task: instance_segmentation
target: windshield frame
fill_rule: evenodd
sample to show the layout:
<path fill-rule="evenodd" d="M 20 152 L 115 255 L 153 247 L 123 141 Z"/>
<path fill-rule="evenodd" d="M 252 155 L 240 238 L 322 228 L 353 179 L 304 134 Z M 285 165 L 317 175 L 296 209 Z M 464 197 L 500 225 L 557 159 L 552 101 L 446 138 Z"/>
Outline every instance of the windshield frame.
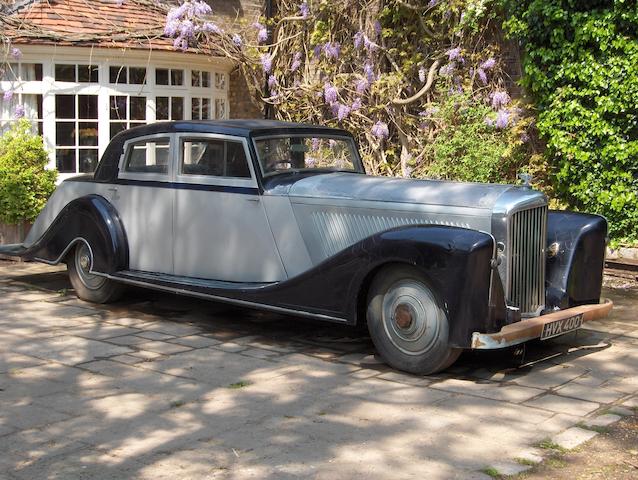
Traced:
<path fill-rule="evenodd" d="M 354 138 L 350 135 L 338 133 L 336 134 L 324 132 L 311 132 L 306 131 L 302 132 L 292 132 L 277 134 L 253 136 L 251 139 L 256 161 L 257 162 L 262 179 L 284 174 L 314 173 L 319 174 L 324 173 L 341 172 L 361 174 L 365 174 L 365 170 Z M 346 141 L 352 154 L 353 164 L 353 169 L 321 168 L 304 168 L 300 169 L 296 168 L 267 172 L 265 172 L 258 152 L 257 141 L 285 138 L 295 138 L 293 137 L 310 138 L 325 138 Z"/>

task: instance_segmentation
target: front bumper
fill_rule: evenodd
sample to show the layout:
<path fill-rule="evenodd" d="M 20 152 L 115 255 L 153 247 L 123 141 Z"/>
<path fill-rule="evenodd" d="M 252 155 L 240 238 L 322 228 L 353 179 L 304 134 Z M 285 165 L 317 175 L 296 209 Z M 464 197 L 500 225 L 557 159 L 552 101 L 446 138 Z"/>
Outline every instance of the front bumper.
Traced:
<path fill-rule="evenodd" d="M 496 349 L 508 347 L 522 343 L 540 337 L 546 324 L 558 321 L 582 314 L 582 323 L 600 319 L 608 316 L 614 304 L 608 299 L 602 299 L 600 304 L 582 305 L 523 320 L 503 327 L 499 332 L 489 334 L 474 332 L 472 335 L 471 349 Z"/>

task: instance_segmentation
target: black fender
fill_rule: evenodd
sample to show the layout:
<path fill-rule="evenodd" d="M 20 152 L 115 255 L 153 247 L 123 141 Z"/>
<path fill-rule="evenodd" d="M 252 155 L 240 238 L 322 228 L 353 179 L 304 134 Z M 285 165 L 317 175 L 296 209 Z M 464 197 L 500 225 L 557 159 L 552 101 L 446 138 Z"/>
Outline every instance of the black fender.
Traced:
<path fill-rule="evenodd" d="M 494 240 L 489 234 L 463 228 L 433 225 L 400 227 L 379 233 L 365 239 L 340 252 L 308 271 L 294 278 L 260 291 L 250 300 L 292 309 L 300 309 L 320 314 L 345 317 L 351 325 L 362 319 L 357 316 L 366 301 L 366 290 L 373 276 L 385 266 L 393 264 L 406 264 L 414 266 L 423 274 L 443 303 L 450 323 L 450 341 L 453 346 L 466 347 L 470 345 L 472 332 L 498 331 L 496 317 L 490 306 L 491 280 L 500 281 L 496 272 L 491 266 L 494 250 Z M 505 302 L 500 305 L 500 317 L 504 318 Z"/>
<path fill-rule="evenodd" d="M 64 260 L 65 256 L 74 244 L 83 241 L 89 244 L 93 256 L 92 271 L 110 274 L 128 268 L 128 243 L 125 231 L 119 215 L 113 205 L 104 198 L 98 195 L 92 194 L 75 199 L 66 205 L 47 229 L 40 239 L 21 253 L 22 258 L 39 260 L 54 264 Z"/>
<path fill-rule="evenodd" d="M 607 222 L 604 217 L 597 215 L 564 211 L 550 211 L 548 215 L 547 230 L 547 243 L 548 247 L 555 243 L 559 246 L 554 256 L 549 255 L 546 261 L 546 302 L 548 309 L 558 308 L 562 309 L 580 305 L 598 303 L 600 299 L 607 237 Z"/>

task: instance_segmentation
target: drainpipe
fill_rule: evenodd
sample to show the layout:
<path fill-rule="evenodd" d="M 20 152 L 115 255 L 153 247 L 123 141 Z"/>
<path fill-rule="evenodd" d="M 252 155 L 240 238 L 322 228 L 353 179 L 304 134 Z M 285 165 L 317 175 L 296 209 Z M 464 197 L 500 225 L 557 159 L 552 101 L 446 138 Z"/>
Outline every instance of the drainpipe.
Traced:
<path fill-rule="evenodd" d="M 271 19 L 274 16 L 276 7 L 273 0 L 265 0 L 265 15 L 267 20 Z M 272 104 L 266 104 L 264 110 L 264 119 L 274 119 L 274 110 Z M 273 41 L 273 33 L 270 26 L 268 26 L 268 38 L 267 40 L 270 45 Z M 264 96 L 269 96 L 268 80 L 265 78 L 264 87 Z"/>

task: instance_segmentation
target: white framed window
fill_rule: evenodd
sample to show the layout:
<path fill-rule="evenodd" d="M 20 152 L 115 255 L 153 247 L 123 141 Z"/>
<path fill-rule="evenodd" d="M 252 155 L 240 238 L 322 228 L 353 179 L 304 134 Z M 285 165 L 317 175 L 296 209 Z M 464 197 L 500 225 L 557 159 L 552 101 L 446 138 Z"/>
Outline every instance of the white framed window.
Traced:
<path fill-rule="evenodd" d="M 212 119 L 214 114 L 212 107 L 213 101 L 211 97 L 195 97 L 195 96 L 191 98 L 191 118 L 194 120 L 205 120 Z"/>
<path fill-rule="evenodd" d="M 184 70 L 180 69 L 164 68 L 155 68 L 155 84 L 158 86 L 184 86 Z"/>
<path fill-rule="evenodd" d="M 54 77 L 55 81 L 60 82 L 85 83 L 98 83 L 99 72 L 99 68 L 97 65 L 87 64 L 74 64 L 56 63 L 54 66 Z"/>
<path fill-rule="evenodd" d="M 98 95 L 55 94 L 55 150 L 56 168 L 62 173 L 90 173 L 94 171 L 97 165 L 98 157 Z"/>
<path fill-rule="evenodd" d="M 110 139 L 118 133 L 132 127 L 146 124 L 146 112 L 147 96 L 138 96 L 123 94 L 125 95 L 113 95 L 109 96 L 109 125 Z"/>
<path fill-rule="evenodd" d="M 147 67 L 140 67 L 116 65 L 111 65 L 109 68 L 109 84 L 120 84 L 143 85 L 147 83 Z"/>
<path fill-rule="evenodd" d="M 184 120 L 184 111 L 185 97 L 181 96 L 155 96 L 156 120 L 160 121 L 173 120 Z"/>

